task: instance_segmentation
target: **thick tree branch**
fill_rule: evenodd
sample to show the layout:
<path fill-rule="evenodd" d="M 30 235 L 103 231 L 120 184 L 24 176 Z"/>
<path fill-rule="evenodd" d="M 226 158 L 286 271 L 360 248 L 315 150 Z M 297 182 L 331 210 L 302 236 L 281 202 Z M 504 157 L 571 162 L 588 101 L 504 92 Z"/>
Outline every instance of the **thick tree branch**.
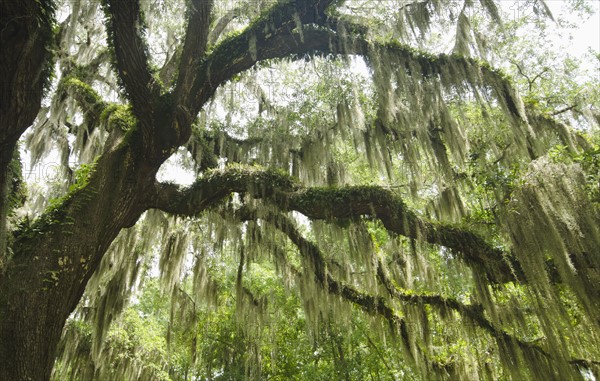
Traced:
<path fill-rule="evenodd" d="M 216 204 L 234 192 L 251 194 L 254 198 L 263 198 L 273 203 L 282 211 L 297 211 L 312 219 L 341 220 L 364 217 L 379 218 L 388 231 L 422 241 L 447 247 L 477 271 L 483 271 L 491 282 L 525 281 L 521 267 L 513 256 L 488 244 L 483 238 L 469 231 L 445 224 L 430 222 L 418 216 L 406 206 L 400 198 L 389 190 L 375 186 L 366 186 L 335 188 L 302 188 L 294 183 L 287 175 L 274 171 L 243 167 L 234 167 L 223 171 L 216 171 L 198 180 L 190 187 L 183 190 L 172 184 L 156 184 L 154 192 L 148 195 L 148 207 L 162 210 L 169 213 L 184 215 L 195 215 Z"/>
<path fill-rule="evenodd" d="M 193 102 L 192 112 L 196 113 L 205 102 L 213 95 L 217 88 L 235 75 L 250 68 L 259 61 L 269 59 L 286 57 L 298 54 L 303 54 L 312 51 L 326 52 L 330 50 L 331 39 L 333 36 L 330 31 L 313 29 L 303 31 L 302 34 L 290 31 L 269 35 L 269 38 L 259 41 L 247 34 L 243 34 L 230 40 L 225 40 L 201 65 L 202 74 L 192 88 L 191 92 L 195 98 Z M 256 46 L 256 48 L 247 49 L 251 45 Z M 243 53 L 237 53 L 240 49 Z"/>
<path fill-rule="evenodd" d="M 208 44 L 211 45 L 217 44 L 216 43 L 228 24 L 232 22 L 243 11 L 242 7 L 236 7 L 231 9 L 224 15 L 218 20 L 214 27 L 210 32 L 208 36 Z"/>
<path fill-rule="evenodd" d="M 282 17 L 280 13 L 294 12 L 296 8 L 284 4 L 276 7 L 268 14 L 237 36 L 222 41 L 206 58 L 199 67 L 199 74 L 191 90 L 194 97 L 190 110 L 192 115 L 196 115 L 200 108 L 214 93 L 217 88 L 238 73 L 248 69 L 257 62 L 262 60 L 314 53 L 321 54 L 357 54 L 368 58 L 383 52 L 392 53 L 398 60 L 398 64 L 411 72 L 416 66 L 424 78 L 440 78 L 445 85 L 464 86 L 465 81 L 474 87 L 493 84 L 498 99 L 503 107 L 515 118 L 520 121 L 526 119 L 511 83 L 502 73 L 473 59 L 452 55 L 430 55 L 417 53 L 409 47 L 398 43 L 380 43 L 367 40 L 364 27 L 336 19 L 331 19 L 299 16 L 302 23 L 311 25 L 304 27 Z"/>
<path fill-rule="evenodd" d="M 193 216 L 198 214 L 207 209 L 214 206 L 234 192 L 249 193 L 257 197 L 273 197 L 275 192 L 283 190 L 293 191 L 296 187 L 292 180 L 284 174 L 273 170 L 262 170 L 257 167 L 231 167 L 224 171 L 216 170 L 200 178 L 190 188 L 182 189 L 175 184 L 163 183 L 156 183 L 154 191 L 149 193 L 147 197 L 148 208 L 155 208 L 173 214 Z"/>
<path fill-rule="evenodd" d="M 312 188 L 300 190 L 284 197 L 278 202 L 284 209 L 297 211 L 312 219 L 348 219 L 366 216 L 377 218 L 381 220 L 387 230 L 407 237 L 434 244 L 445 246 L 461 256 L 464 261 L 469 264 L 485 271 L 490 280 L 501 282 L 517 279 L 524 280 L 519 264 L 509 255 L 485 242 L 480 236 L 466 230 L 447 224 L 430 222 L 418 216 L 406 206 L 402 200 L 389 190 L 374 186 L 360 186 L 341 188 Z"/>
<path fill-rule="evenodd" d="M 179 67 L 179 74 L 175 91 L 176 103 L 185 107 L 189 107 L 188 98 L 191 96 L 190 89 L 196 78 L 198 65 L 204 57 L 207 44 L 210 22 L 210 17 L 213 7 L 213 0 L 194 0 L 188 2 L 188 23 L 185 36 L 185 40 L 181 56 Z"/>
<path fill-rule="evenodd" d="M 33 122 L 40 108 L 44 86 L 48 84 L 52 65 L 50 52 L 53 39 L 54 3 L 50 1 L 30 0 L 0 2 L 0 199 L 0 274 L 7 258 L 6 251 L 8 238 L 6 229 L 7 218 L 9 211 L 9 183 L 15 175 L 11 169 L 15 148 L 20 137 Z"/>
<path fill-rule="evenodd" d="M 190 90 L 194 97 L 190 109 L 195 116 L 202 106 L 214 93 L 218 86 L 230 79 L 234 75 L 248 69 L 260 60 L 285 57 L 295 54 L 302 54 L 312 50 L 327 51 L 329 43 L 329 34 L 322 31 L 303 31 L 302 24 L 326 25 L 327 19 L 325 11 L 332 1 L 297 0 L 293 2 L 282 2 L 276 5 L 268 12 L 254 22 L 240 34 L 223 41 L 209 54 L 200 66 L 198 72 L 198 76 Z"/>
<path fill-rule="evenodd" d="M 178 64 L 180 62 L 181 54 L 183 49 L 182 45 L 177 45 L 172 52 L 168 57 L 162 67 L 159 71 L 158 75 L 160 80 L 165 86 L 169 87 L 173 84 L 176 79 L 177 74 Z"/>
<path fill-rule="evenodd" d="M 10 161 L 14 145 L 25 130 L 33 121 L 39 109 L 43 87 L 48 81 L 50 67 L 48 51 L 52 42 L 53 9 L 54 5 L 47 1 L 22 0 L 24 1 L 3 1 L 0 5 L 0 69 L 0 150 L 0 164 L 6 164 L 5 157 Z"/>
<path fill-rule="evenodd" d="M 144 23 L 140 8 L 139 0 L 122 1 L 118 0 L 106 0 L 104 6 L 108 21 L 107 26 L 109 37 L 109 44 L 113 45 L 116 61 L 116 68 L 133 106 L 134 112 L 139 119 L 150 125 L 153 112 L 152 105 L 160 92 L 160 86 L 152 77 L 146 43 L 142 37 Z"/>

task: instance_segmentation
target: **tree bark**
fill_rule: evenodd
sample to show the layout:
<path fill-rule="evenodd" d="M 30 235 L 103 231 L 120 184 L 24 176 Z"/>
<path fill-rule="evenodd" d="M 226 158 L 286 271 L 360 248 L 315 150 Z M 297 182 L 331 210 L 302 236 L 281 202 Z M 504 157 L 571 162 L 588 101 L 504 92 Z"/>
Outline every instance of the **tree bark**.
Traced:
<path fill-rule="evenodd" d="M 0 82 L 0 380 L 40 380 L 49 377 L 49 359 L 43 360 L 43 352 L 48 352 L 48 344 L 58 340 L 61 328 L 56 324 L 41 326 L 49 323 L 47 317 L 50 312 L 39 299 L 40 294 L 27 287 L 42 269 L 25 262 L 12 264 L 12 257 L 16 256 L 13 247 L 9 252 L 7 245 L 10 238 L 7 229 L 9 186 L 12 176 L 9 167 L 20 136 L 33 122 L 40 108 L 43 87 L 47 79 L 47 69 L 51 63 L 47 49 L 52 39 L 52 19 L 53 5 L 46 1 L 25 0 L 21 1 L 3 1 L 0 5 Z M 45 302 L 46 306 L 56 302 L 57 298 Z"/>
<path fill-rule="evenodd" d="M 13 245 L 14 255 L 0 278 L 0 372 L 0 380 L 49 380 L 54 360 L 54 354 L 64 323 L 79 301 L 87 283 L 111 243 L 122 228 L 133 225 L 143 211 L 144 192 L 138 191 L 148 186 L 148 179 L 153 179 L 156 169 L 144 165 L 142 156 L 136 160 L 133 147 L 123 142 L 115 151 L 109 152 L 102 157 L 85 185 L 71 192 L 59 206 L 50 209 L 30 226 L 20 229 Z"/>
<path fill-rule="evenodd" d="M 52 37 L 50 17 L 40 18 L 41 13 L 51 11 L 51 6 L 45 2 L 37 2 L 33 0 L 25 1 L 3 1 L 0 6 L 0 84 L 0 272 L 6 260 L 7 235 L 6 230 L 6 219 L 8 212 L 8 185 L 11 180 L 9 168 L 17 142 L 22 134 L 33 122 L 40 108 L 43 87 L 47 79 L 45 69 L 50 64 L 47 49 Z"/>

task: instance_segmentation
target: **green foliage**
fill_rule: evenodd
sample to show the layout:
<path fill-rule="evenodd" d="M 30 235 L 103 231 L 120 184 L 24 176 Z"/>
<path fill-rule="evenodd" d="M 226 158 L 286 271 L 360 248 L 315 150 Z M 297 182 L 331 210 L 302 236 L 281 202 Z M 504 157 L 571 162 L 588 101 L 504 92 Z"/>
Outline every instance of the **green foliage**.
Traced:
<path fill-rule="evenodd" d="M 570 152 L 565 145 L 558 145 L 553 147 L 548 151 L 548 155 L 551 160 L 556 163 L 576 163 L 580 165 L 585 175 L 585 186 L 591 201 L 598 207 L 600 206 L 600 140 L 597 133 L 592 135 L 591 133 L 584 136 L 590 143 L 588 149 L 578 152 Z"/>
<path fill-rule="evenodd" d="M 109 104 L 103 111 L 99 119 L 105 123 L 106 123 L 108 129 L 117 128 L 125 132 L 134 130 L 137 123 L 137 120 L 132 111 L 130 105 Z"/>
<path fill-rule="evenodd" d="M 599 78 L 591 73 L 598 69 L 571 53 L 568 46 L 557 46 L 555 34 L 570 35 L 575 28 L 579 26 L 562 15 L 557 15 L 556 19 L 521 17 L 504 24 L 504 34 L 492 36 L 492 40 L 501 39 L 492 45 L 500 65 L 506 65 L 506 56 L 510 57 L 507 70 L 513 75 L 527 105 L 538 112 L 560 117 L 565 120 L 574 119 L 583 125 L 585 110 L 589 108 L 597 110 L 600 106 Z M 568 14 L 577 14 L 579 22 L 583 23 L 587 18 L 592 17 L 593 9 L 588 1 L 573 1 L 562 4 Z M 569 43 L 573 42 L 572 35 Z M 520 32 L 525 29 L 527 33 Z"/>
<path fill-rule="evenodd" d="M 9 215 L 14 212 L 14 210 L 20 207 L 25 203 L 27 195 L 26 188 L 26 184 L 23 179 L 22 172 L 22 165 L 20 155 L 18 150 L 15 150 L 11 161 L 8 170 L 10 182 L 9 186 L 7 203 L 8 207 Z"/>
<path fill-rule="evenodd" d="M 95 171 L 96 163 L 90 164 L 84 164 L 80 165 L 77 169 L 74 174 L 74 178 L 75 180 L 73 184 L 69 188 L 69 192 L 74 192 L 83 189 L 88 183 L 90 178 Z"/>
<path fill-rule="evenodd" d="M 91 190 L 86 190 L 88 183 L 95 170 L 95 163 L 90 164 L 83 164 L 76 170 L 74 175 L 75 181 L 69 186 L 69 190 L 67 194 L 61 197 L 48 200 L 48 205 L 42 215 L 36 219 L 32 224 L 27 216 L 19 222 L 19 226 L 14 237 L 34 237 L 38 234 L 42 234 L 46 233 L 48 229 L 59 226 L 68 226 L 71 222 L 66 214 L 68 209 L 73 206 L 72 201 L 77 194 Z M 64 233 L 67 234 L 67 229 Z"/>
<path fill-rule="evenodd" d="M 148 280 L 141 295 L 114 324 L 108 334 L 102 354 L 102 366 L 104 377 L 116 377 L 135 364 L 142 366 L 147 380 L 187 380 L 193 377 L 200 379 L 226 380 L 247 378 L 284 380 L 329 379 L 351 378 L 349 379 L 414 380 L 408 370 L 377 336 L 369 333 L 371 323 L 356 310 L 343 320 L 349 321 L 341 328 L 335 315 L 328 317 L 312 334 L 307 331 L 305 317 L 298 294 L 286 289 L 271 264 L 254 264 L 244 277 L 244 285 L 253 297 L 266 302 L 261 308 L 235 294 L 227 287 L 221 288 L 218 306 L 198 305 L 193 308 L 192 327 L 175 317 L 178 313 L 170 309 L 169 302 L 158 289 L 156 280 Z M 77 333 L 77 343 L 89 340 L 89 329 Z M 67 369 L 69 364 L 58 364 L 54 377 L 60 377 L 60 369 Z M 234 282 L 235 273 L 231 272 L 223 282 Z M 74 319 L 69 326 L 85 326 Z"/>
<path fill-rule="evenodd" d="M 91 86 L 83 82 L 75 76 L 69 76 L 71 77 L 64 78 L 61 83 L 63 87 L 72 89 L 77 95 L 82 97 L 84 101 L 91 105 L 103 104 L 103 100 Z"/>

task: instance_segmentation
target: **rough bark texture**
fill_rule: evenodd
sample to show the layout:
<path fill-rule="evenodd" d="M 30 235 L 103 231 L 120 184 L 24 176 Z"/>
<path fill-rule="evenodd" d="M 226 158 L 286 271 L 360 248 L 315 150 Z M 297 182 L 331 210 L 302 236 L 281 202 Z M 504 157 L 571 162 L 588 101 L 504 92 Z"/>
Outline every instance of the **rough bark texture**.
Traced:
<path fill-rule="evenodd" d="M 39 110 L 44 85 L 47 80 L 45 70 L 49 63 L 49 54 L 45 48 L 51 41 L 51 20 L 41 18 L 42 12 L 51 12 L 51 5 L 32 1 L 4 1 L 0 6 L 0 76 L 1 80 L 0 85 L 0 271 L 4 260 L 7 240 L 6 231 L 6 218 L 8 211 L 7 199 L 8 195 L 8 184 L 11 180 L 9 168 L 17 142 L 22 134 L 33 122 Z"/>
<path fill-rule="evenodd" d="M 9 167 L 18 139 L 33 122 L 39 110 L 46 73 L 45 69 L 50 63 L 46 47 L 51 43 L 51 4 L 32 1 L 4 1 L 0 6 L 0 77 L 2 81 L 0 88 L 0 367 L 0 380 L 41 380 L 49 377 L 52 362 L 53 349 L 60 335 L 65 317 L 57 317 L 53 305 L 59 298 L 45 299 L 40 293 L 43 286 L 39 284 L 44 278 L 40 274 L 49 270 L 44 267 L 35 265 L 21 256 L 17 247 L 7 248 L 6 218 L 8 213 L 8 185 L 11 180 Z M 38 255 L 43 255 L 44 247 L 51 251 L 57 248 L 50 245 L 37 248 Z M 9 253 L 14 253 L 12 260 Z"/>

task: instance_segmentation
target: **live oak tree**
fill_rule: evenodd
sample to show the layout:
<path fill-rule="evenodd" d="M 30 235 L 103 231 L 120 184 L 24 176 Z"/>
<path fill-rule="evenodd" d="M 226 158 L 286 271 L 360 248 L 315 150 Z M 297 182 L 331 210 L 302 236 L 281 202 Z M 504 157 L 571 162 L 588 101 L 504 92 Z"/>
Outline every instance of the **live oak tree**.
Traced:
<path fill-rule="evenodd" d="M 377 335 L 394 337 L 387 345 L 423 378 L 480 379 L 580 379 L 591 372 L 598 375 L 600 334 L 598 173 L 598 106 L 582 104 L 571 108 L 583 129 L 575 130 L 551 114 L 563 114 L 522 101 L 510 78 L 475 56 L 485 53 L 486 37 L 476 25 L 501 30 L 503 19 L 495 1 L 401 1 L 393 3 L 312 0 L 223 4 L 211 1 L 141 1 L 65 2 L 22 0 L 0 4 L 1 76 L 0 133 L 0 380 L 49 380 L 64 326 L 77 307 L 77 319 L 95 321 L 93 346 L 82 352 L 101 359 L 105 333 L 156 257 L 164 289 L 182 309 L 201 303 L 219 304 L 219 288 L 233 286 L 241 310 L 262 308 L 259 290 L 247 286 L 253 263 L 272 261 L 281 280 L 299 292 L 309 326 L 318 327 L 329 314 L 341 322 L 351 308 L 359 309 L 381 326 Z M 21 138 L 35 163 L 53 149 L 61 164 L 61 178 L 37 202 L 24 188 L 18 143 Z M 196 179 L 188 188 L 156 179 L 160 168 L 173 156 L 195 173 Z M 437 24 L 454 31 L 452 54 L 426 53 Z M 103 378 L 107 368 L 81 368 L 74 357 L 59 369 L 72 377 Z M 233 284 L 218 280 L 220 252 L 232 253 L 238 264 Z M 66 329 L 60 353 L 78 353 Z M 531 5 L 536 17 L 552 17 L 542 0 Z M 122 374 L 148 378 L 148 370 L 129 365 Z M 188 327 L 198 327 L 195 309 Z M 193 343 L 191 361 L 198 361 Z"/>

